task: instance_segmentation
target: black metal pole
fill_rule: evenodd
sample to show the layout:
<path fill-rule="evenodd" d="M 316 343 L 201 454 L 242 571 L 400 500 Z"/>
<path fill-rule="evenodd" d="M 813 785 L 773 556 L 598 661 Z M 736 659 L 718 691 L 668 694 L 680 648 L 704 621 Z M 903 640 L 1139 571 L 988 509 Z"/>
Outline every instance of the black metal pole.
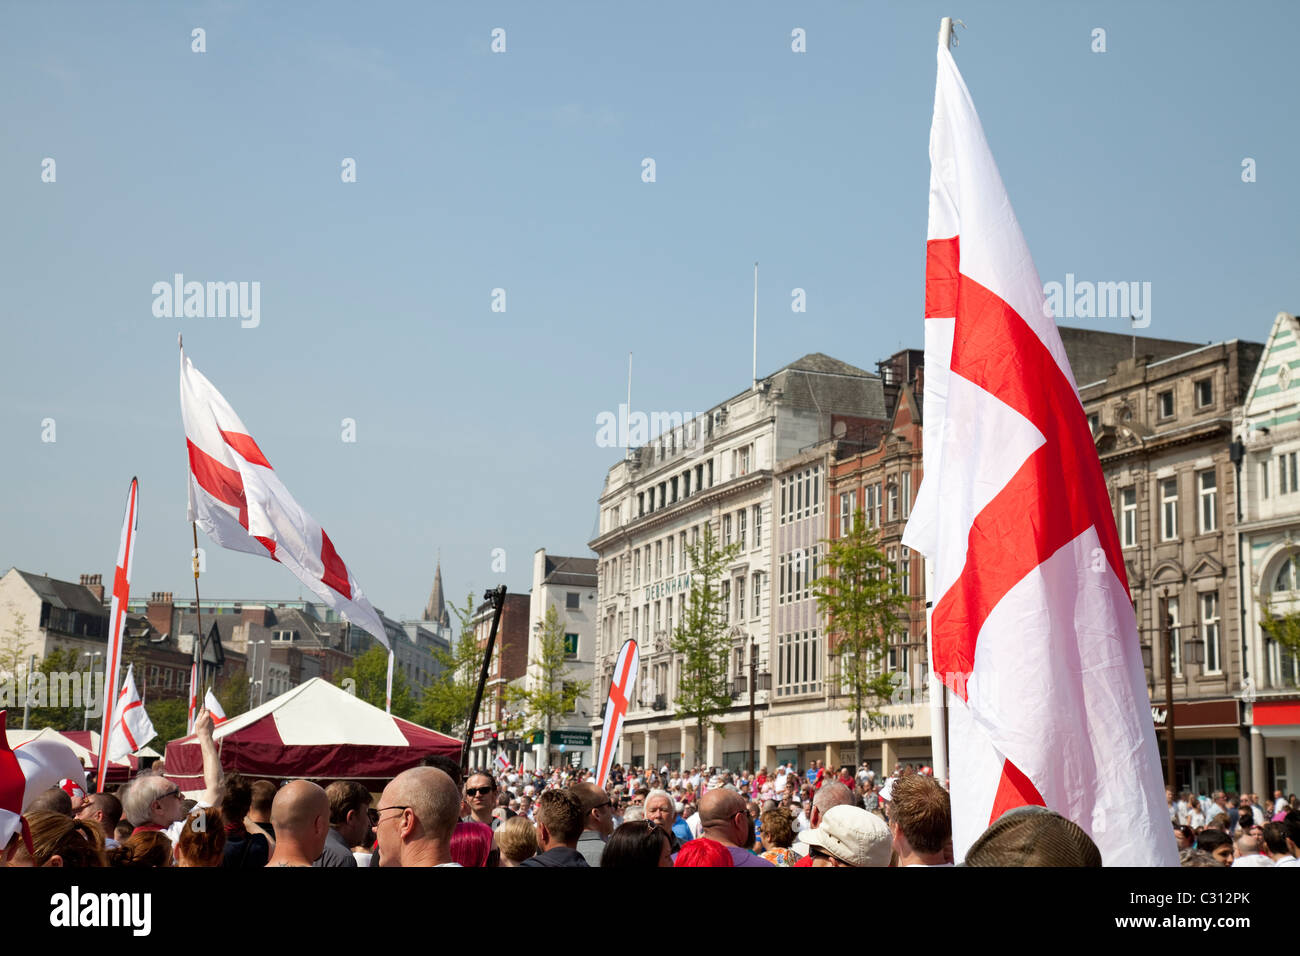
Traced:
<path fill-rule="evenodd" d="M 1172 617 L 1168 612 L 1168 605 L 1166 598 L 1164 614 L 1165 660 L 1165 681 L 1167 713 L 1166 719 L 1167 766 L 1168 786 L 1173 789 L 1177 798 L 1179 790 L 1176 779 L 1175 740 L 1176 728 L 1172 690 L 1172 679 L 1173 657 L 1172 643 L 1175 638 L 1172 628 Z"/>
<path fill-rule="evenodd" d="M 755 690 L 757 679 L 757 660 L 754 652 L 755 644 L 751 649 L 750 679 L 749 694 L 749 771 L 752 776 L 756 772 L 754 752 L 755 746 Z"/>
<path fill-rule="evenodd" d="M 462 749 L 461 766 L 463 772 L 468 773 L 470 752 L 474 731 L 494 649 L 495 641 L 507 591 L 504 584 L 484 593 L 485 600 L 491 601 L 494 607 L 494 613 L 487 645 L 472 707 L 469 717 Z"/>

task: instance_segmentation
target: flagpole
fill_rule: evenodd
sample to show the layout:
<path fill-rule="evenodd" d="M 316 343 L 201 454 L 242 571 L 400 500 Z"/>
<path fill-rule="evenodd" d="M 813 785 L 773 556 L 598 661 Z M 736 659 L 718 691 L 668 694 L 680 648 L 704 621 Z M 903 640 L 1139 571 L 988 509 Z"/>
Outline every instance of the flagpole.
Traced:
<path fill-rule="evenodd" d="M 507 592 L 505 585 L 500 585 L 495 589 L 486 593 L 484 597 L 494 605 L 494 611 L 486 649 L 473 703 L 468 719 L 461 755 L 461 768 L 468 771 L 471 746 L 484 689 L 488 676 L 499 624 Z"/>
<path fill-rule="evenodd" d="M 195 602 L 196 620 L 196 634 L 193 646 L 194 660 L 194 669 L 197 680 L 197 686 L 202 686 L 204 682 L 203 667 L 202 663 L 205 640 L 201 622 L 201 609 L 199 589 L 200 564 L 196 522 L 192 521 L 193 548 L 192 563 L 196 603 Z"/>
<path fill-rule="evenodd" d="M 388 655 L 387 670 L 386 695 L 386 713 L 391 714 L 394 665 L 394 652 L 390 647 Z"/>
<path fill-rule="evenodd" d="M 754 284 L 753 307 L 753 356 L 752 371 L 753 387 L 757 389 L 757 331 L 758 309 L 758 262 L 754 262 Z"/>
<path fill-rule="evenodd" d="M 933 612 L 934 578 L 934 567 L 927 557 L 924 562 L 926 605 L 927 651 L 930 660 L 928 689 L 932 747 L 932 766 L 935 778 L 945 785 L 948 777 L 945 693 L 945 684 L 941 676 L 934 668 L 931 621 Z"/>

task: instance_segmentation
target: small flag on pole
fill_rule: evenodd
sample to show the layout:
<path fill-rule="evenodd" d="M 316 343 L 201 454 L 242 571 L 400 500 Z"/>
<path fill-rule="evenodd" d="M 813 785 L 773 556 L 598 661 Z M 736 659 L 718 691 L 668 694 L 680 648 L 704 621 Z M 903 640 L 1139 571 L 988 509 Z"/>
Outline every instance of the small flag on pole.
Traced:
<path fill-rule="evenodd" d="M 498 753 L 495 762 L 500 772 L 508 772 L 512 766 L 511 761 L 502 753 Z"/>
<path fill-rule="evenodd" d="M 225 712 L 211 688 L 208 688 L 205 695 L 204 706 L 211 714 L 215 725 L 220 723 L 227 719 Z"/>
<path fill-rule="evenodd" d="M 133 666 L 129 666 L 114 712 L 114 721 L 107 745 L 108 761 L 119 761 L 142 748 L 157 735 L 140 698 L 133 676 Z M 101 765 L 101 776 L 105 771 L 105 767 Z"/>
<path fill-rule="evenodd" d="M 133 478 L 130 485 L 113 582 L 109 621 L 104 694 L 104 711 L 101 731 L 99 761 L 96 790 L 103 793 L 106 781 L 108 759 L 106 755 L 113 721 L 121 657 L 122 640 L 129 601 L 130 584 L 138 523 L 138 480 Z"/>

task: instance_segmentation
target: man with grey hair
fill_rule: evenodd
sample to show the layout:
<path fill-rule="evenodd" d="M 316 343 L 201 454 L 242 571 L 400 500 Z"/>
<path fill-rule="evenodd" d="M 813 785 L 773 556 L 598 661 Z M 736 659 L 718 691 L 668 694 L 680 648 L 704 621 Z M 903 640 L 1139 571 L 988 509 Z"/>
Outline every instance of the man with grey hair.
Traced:
<path fill-rule="evenodd" d="M 379 845 L 380 867 L 416 867 L 459 866 L 450 856 L 450 842 L 458 820 L 461 803 L 461 791 L 447 774 L 433 767 L 416 767 L 403 772 L 393 779 L 383 791 L 376 809 L 378 820 L 374 826 Z"/>
<path fill-rule="evenodd" d="M 176 844 L 187 816 L 184 800 L 180 787 L 159 774 L 147 774 L 138 777 L 120 792 L 123 815 L 134 827 L 134 832 L 163 831 Z M 194 731 L 199 743 L 203 760 L 205 790 L 196 804 L 197 809 L 215 806 L 220 802 L 220 791 L 223 775 L 213 735 L 213 720 L 208 710 L 204 709 L 197 714 Z"/>
<path fill-rule="evenodd" d="M 808 830 L 815 830 L 819 825 L 826 812 L 836 806 L 857 805 L 853 793 L 848 787 L 837 781 L 823 785 L 814 795 L 810 812 Z M 801 856 L 800 863 L 809 858 L 809 844 L 803 839 L 802 830 L 799 837 L 792 849 Z"/>

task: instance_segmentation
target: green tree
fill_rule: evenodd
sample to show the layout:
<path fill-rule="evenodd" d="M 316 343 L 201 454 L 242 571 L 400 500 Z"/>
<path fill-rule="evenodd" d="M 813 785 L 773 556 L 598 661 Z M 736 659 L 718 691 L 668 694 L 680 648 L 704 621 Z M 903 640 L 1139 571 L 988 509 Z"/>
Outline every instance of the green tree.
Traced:
<path fill-rule="evenodd" d="M 1295 611 L 1278 615 L 1272 612 L 1267 591 L 1260 593 L 1258 601 L 1261 619 L 1260 626 L 1267 636 L 1279 644 L 1283 651 L 1293 656 L 1300 656 L 1300 612 Z"/>
<path fill-rule="evenodd" d="M 377 643 L 368 650 L 356 658 L 351 665 L 337 672 L 336 683 L 340 686 L 347 687 L 346 681 L 354 681 L 353 691 L 356 696 L 381 709 L 386 706 L 388 651 L 381 645 Z M 417 708 L 416 701 L 403 672 L 395 667 L 393 678 L 392 714 L 407 720 L 415 719 Z"/>
<path fill-rule="evenodd" d="M 837 539 L 822 541 L 827 547 L 826 574 L 812 582 L 820 612 L 828 618 L 828 628 L 840 666 L 840 692 L 845 693 L 854 712 L 855 766 L 862 763 L 862 718 L 878 716 L 878 712 L 867 708 L 890 699 L 893 689 L 892 674 L 883 667 L 890 636 L 907 606 L 907 599 L 899 594 L 892 567 L 879 547 L 879 532 L 867 526 L 864 513 L 860 510 L 855 513 L 853 530 Z"/>
<path fill-rule="evenodd" d="M 188 716 L 188 701 L 184 698 L 169 698 L 148 702 L 144 707 L 158 736 L 148 745 L 159 752 L 165 753 L 166 742 L 186 736 Z"/>
<path fill-rule="evenodd" d="M 441 673 L 426 689 L 419 710 L 418 722 L 432 729 L 463 738 L 476 690 L 483 658 L 471 623 L 476 611 L 472 591 L 467 595 L 463 609 L 452 605 L 452 609 L 460 623 L 460 632 L 450 652 L 439 649 L 434 655 L 441 668 Z"/>
<path fill-rule="evenodd" d="M 691 589 L 685 613 L 671 640 L 671 650 L 682 659 L 681 681 L 675 698 L 678 715 L 696 723 L 695 762 L 699 763 L 704 753 L 704 735 L 707 730 L 721 726 L 715 717 L 730 708 L 732 701 L 728 680 L 728 663 L 731 641 L 727 635 L 726 614 L 720 585 L 727 572 L 727 566 L 739 552 L 739 544 L 735 542 L 725 547 L 718 547 L 709 522 L 705 522 L 701 541 L 685 547 L 691 570 Z"/>
<path fill-rule="evenodd" d="M 25 615 L 16 611 L 9 629 L 0 639 L 0 678 L 10 678 L 16 680 L 28 672 L 31 653 L 34 644 L 25 637 L 26 632 Z M 9 610 L 13 612 L 13 605 L 8 605 Z M 13 730 L 12 719 L 10 725 Z"/>
<path fill-rule="evenodd" d="M 229 672 L 218 675 L 214 683 L 213 691 L 227 718 L 232 718 L 247 711 L 250 704 L 250 687 L 246 667 L 241 664 L 232 668 Z M 184 692 L 188 693 L 188 686 Z M 188 712 L 188 703 L 185 708 Z"/>
<path fill-rule="evenodd" d="M 86 702 L 82 695 L 85 685 L 83 675 L 91 673 L 90 666 L 92 660 L 75 650 L 69 648 L 53 650 L 40 661 L 28 690 L 30 705 L 28 728 L 33 729 L 52 728 L 59 731 L 83 729 L 83 724 L 89 726 L 86 714 Z M 92 694 L 94 685 L 92 672 Z"/>
<path fill-rule="evenodd" d="M 591 681 L 570 681 L 571 671 L 567 664 L 565 625 L 554 605 L 550 605 L 538 633 L 537 654 L 530 662 L 530 685 L 523 688 L 512 686 L 506 690 L 506 702 L 521 708 L 525 719 L 534 724 L 540 722 L 543 730 L 544 760 L 549 763 L 551 748 L 551 726 L 554 719 L 572 711 L 578 699 L 587 693 Z"/>

